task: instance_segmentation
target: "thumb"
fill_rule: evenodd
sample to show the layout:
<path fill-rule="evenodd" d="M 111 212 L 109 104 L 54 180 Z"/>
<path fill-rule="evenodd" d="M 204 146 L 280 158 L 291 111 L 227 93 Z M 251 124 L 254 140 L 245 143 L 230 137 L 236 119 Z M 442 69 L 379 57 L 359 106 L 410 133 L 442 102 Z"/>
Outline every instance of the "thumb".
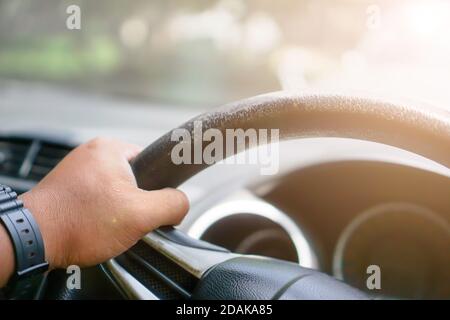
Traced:
<path fill-rule="evenodd" d="M 133 197 L 133 210 L 131 211 L 133 221 L 137 222 L 137 229 L 142 231 L 143 235 L 158 227 L 168 225 L 175 225 L 180 223 L 188 211 L 189 209 L 189 202 L 187 196 L 180 190 L 169 188 L 151 191 L 145 191 L 141 189 L 135 189 Z"/>

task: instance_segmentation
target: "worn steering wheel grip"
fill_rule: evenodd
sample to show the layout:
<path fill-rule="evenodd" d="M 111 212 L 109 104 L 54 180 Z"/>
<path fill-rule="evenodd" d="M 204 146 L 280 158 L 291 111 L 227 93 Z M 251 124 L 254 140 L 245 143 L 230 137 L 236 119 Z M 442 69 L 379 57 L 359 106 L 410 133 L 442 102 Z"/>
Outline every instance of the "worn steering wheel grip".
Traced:
<path fill-rule="evenodd" d="M 200 115 L 179 127 L 189 129 L 193 138 L 194 121 L 201 121 L 203 130 L 211 128 L 219 129 L 224 133 L 226 129 L 279 129 L 280 139 L 289 139 L 307 137 L 332 137 L 351 138 L 382 143 L 410 151 L 435 161 L 450 168 L 450 112 L 424 105 L 408 105 L 366 98 L 331 95 L 299 95 L 277 92 L 258 96 L 226 105 L 217 110 Z M 148 190 L 177 186 L 208 166 L 207 164 L 185 164 L 175 165 L 171 160 L 171 151 L 178 141 L 171 141 L 171 131 L 154 142 L 139 154 L 131 164 L 139 187 Z"/>
<path fill-rule="evenodd" d="M 332 137 L 351 138 L 382 143 L 410 151 L 435 161 L 447 167 L 450 167 L 450 112 L 427 106 L 406 105 L 372 99 L 331 95 L 296 95 L 284 93 L 273 93 L 244 100 L 224 106 L 218 110 L 201 115 L 185 123 L 180 128 L 189 129 L 193 138 L 194 121 L 201 121 L 203 131 L 214 127 L 224 133 L 226 129 L 279 129 L 280 139 L 308 137 Z M 239 299 L 285 299 L 296 298 L 317 299 L 324 298 L 335 299 L 339 298 L 356 299 L 365 298 L 365 294 L 321 273 L 273 260 L 254 260 L 243 257 L 227 261 L 214 267 L 205 274 L 195 292 L 196 298 Z M 171 151 L 178 141 L 171 141 L 171 131 L 145 149 L 131 164 L 139 187 L 148 190 L 177 186 L 206 167 L 206 164 L 187 164 L 175 165 L 171 160 Z M 229 290 L 243 283 L 247 285 L 241 290 Z M 216 283 L 225 283 L 218 291 Z M 166 233 L 171 231 L 159 229 L 158 232 Z M 282 268 L 285 272 L 278 272 Z"/>

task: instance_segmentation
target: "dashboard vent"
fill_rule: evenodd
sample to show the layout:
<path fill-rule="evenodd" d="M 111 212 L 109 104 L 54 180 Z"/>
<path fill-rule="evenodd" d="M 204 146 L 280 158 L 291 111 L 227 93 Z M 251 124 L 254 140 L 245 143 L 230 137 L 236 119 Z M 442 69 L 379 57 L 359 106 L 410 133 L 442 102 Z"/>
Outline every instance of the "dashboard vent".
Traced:
<path fill-rule="evenodd" d="M 45 142 L 40 142 L 39 147 L 37 151 L 29 171 L 27 178 L 35 181 L 39 181 L 44 177 L 71 151 L 71 148 L 62 145 L 49 143 Z"/>
<path fill-rule="evenodd" d="M 72 148 L 66 145 L 36 139 L 32 139 L 11 137 L 0 137 L 0 176 L 2 176 L 36 182 L 40 181 L 47 174 L 70 152 Z"/>
<path fill-rule="evenodd" d="M 32 141 L 28 139 L 14 138 L 0 138 L 0 174 L 11 177 L 18 177 L 20 170 L 25 159 L 32 142 Z"/>

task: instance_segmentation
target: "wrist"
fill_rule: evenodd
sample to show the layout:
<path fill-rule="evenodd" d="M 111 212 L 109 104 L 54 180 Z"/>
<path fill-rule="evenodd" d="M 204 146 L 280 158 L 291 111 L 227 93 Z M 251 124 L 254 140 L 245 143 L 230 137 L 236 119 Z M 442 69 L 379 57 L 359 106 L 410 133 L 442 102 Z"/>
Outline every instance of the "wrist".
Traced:
<path fill-rule="evenodd" d="M 49 265 L 49 269 L 53 269 L 62 266 L 64 261 L 63 256 L 64 249 L 62 247 L 65 241 L 62 237 L 64 235 L 59 230 L 57 221 L 51 210 L 51 200 L 46 194 L 41 192 L 29 191 L 19 196 L 19 199 L 23 201 L 25 207 L 31 212 L 39 227 L 43 239 L 45 251 L 45 258 Z"/>
<path fill-rule="evenodd" d="M 0 277 L 0 288 L 6 285 L 6 284 L 13 273 L 15 264 L 14 259 L 14 251 L 12 243 L 10 238 L 5 228 L 0 224 L 0 256 L 1 260 Z"/>

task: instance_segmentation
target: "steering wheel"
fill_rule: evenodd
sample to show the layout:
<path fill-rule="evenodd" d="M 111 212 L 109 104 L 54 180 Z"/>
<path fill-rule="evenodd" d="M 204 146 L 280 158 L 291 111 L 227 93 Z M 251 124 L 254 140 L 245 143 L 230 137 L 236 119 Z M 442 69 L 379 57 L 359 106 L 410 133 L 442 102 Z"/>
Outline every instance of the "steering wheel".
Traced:
<path fill-rule="evenodd" d="M 296 264 L 275 259 L 241 255 L 202 241 L 193 239 L 172 227 L 165 227 L 151 232 L 126 253 L 106 263 L 105 268 L 128 297 L 142 299 L 163 298 L 222 299 L 367 299 L 366 294 L 318 271 L 303 268 Z M 350 138 L 378 142 L 410 151 L 450 167 L 450 112 L 428 106 L 406 105 L 367 98 L 332 95 L 301 95 L 278 92 L 259 96 L 229 104 L 215 111 L 203 114 L 179 127 L 189 130 L 193 137 L 194 121 L 202 121 L 203 131 L 213 127 L 224 133 L 226 129 L 279 129 L 281 140 L 306 137 L 333 137 Z M 171 150 L 179 142 L 171 140 L 171 131 L 146 148 L 131 164 L 139 187 L 148 190 L 177 186 L 208 166 L 207 164 L 174 164 L 171 160 Z"/>

